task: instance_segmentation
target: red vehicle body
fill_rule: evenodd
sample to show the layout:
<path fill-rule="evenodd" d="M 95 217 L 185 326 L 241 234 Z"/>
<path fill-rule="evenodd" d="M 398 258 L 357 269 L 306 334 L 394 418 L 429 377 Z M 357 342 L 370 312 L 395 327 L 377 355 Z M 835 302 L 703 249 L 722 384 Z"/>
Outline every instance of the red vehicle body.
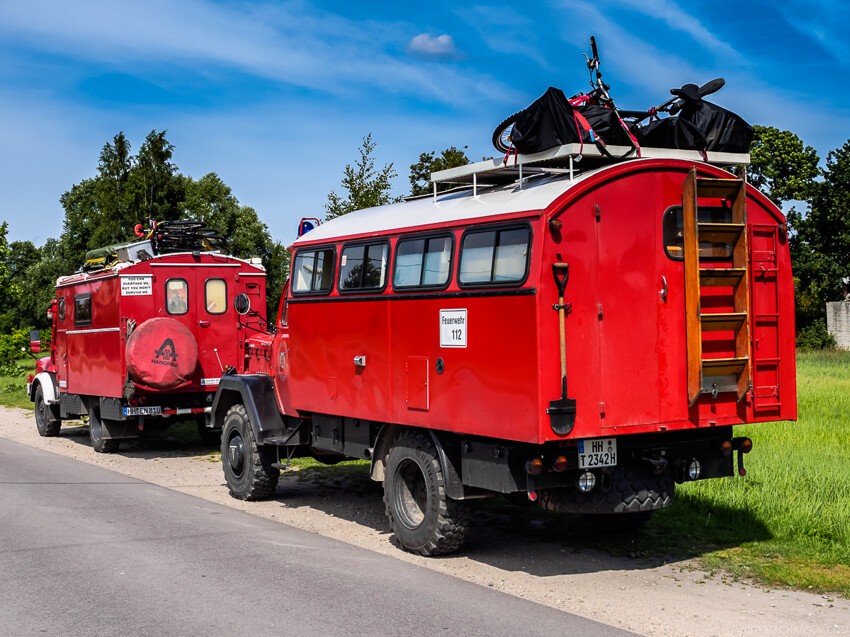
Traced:
<path fill-rule="evenodd" d="M 52 321 L 51 356 L 38 361 L 36 374 L 28 386 L 29 396 L 36 404 L 36 420 L 41 435 L 58 435 L 62 419 L 88 414 L 93 445 L 96 451 L 116 451 L 121 440 L 137 437 L 143 428 L 164 428 L 175 418 L 196 417 L 202 435 L 206 430 L 212 399 L 225 365 L 244 370 L 244 342 L 266 326 L 255 312 L 238 315 L 232 303 L 241 294 L 256 308 L 265 308 L 265 272 L 260 265 L 214 252 L 190 252 L 131 258 L 108 268 L 66 276 L 57 280 L 56 297 L 48 311 Z"/>
<path fill-rule="evenodd" d="M 481 165 L 444 172 L 446 180 L 474 174 L 474 187 L 353 213 L 313 229 L 294 243 L 291 280 L 284 290 L 275 334 L 249 339 L 246 375 L 223 377 L 213 409 L 216 424 L 223 427 L 223 464 L 230 491 L 248 500 L 273 494 L 282 457 L 307 452 L 371 459 L 373 479 L 384 481 L 387 515 L 403 548 L 426 555 L 452 551 L 462 544 L 468 519 L 463 500 L 495 493 L 522 493 L 549 509 L 614 517 L 615 521 L 643 522 L 652 510 L 671 504 L 674 482 L 728 476 L 744 472 L 743 457 L 753 443 L 733 436 L 732 427 L 746 423 L 796 419 L 793 286 L 785 220 L 780 210 L 742 178 L 680 152 L 687 159 L 649 158 L 602 165 L 581 174 L 544 168 L 530 178 L 492 162 L 493 170 L 474 173 Z M 733 156 L 727 163 L 746 163 L 747 156 Z"/>

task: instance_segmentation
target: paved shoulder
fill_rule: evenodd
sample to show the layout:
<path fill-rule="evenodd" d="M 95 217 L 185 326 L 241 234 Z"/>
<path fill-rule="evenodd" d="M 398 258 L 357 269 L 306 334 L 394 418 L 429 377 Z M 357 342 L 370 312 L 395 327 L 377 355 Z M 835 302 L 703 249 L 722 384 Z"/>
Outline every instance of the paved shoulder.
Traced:
<path fill-rule="evenodd" d="M 410 564 L 146 483 L 100 468 L 0 439 L 0 618 L 0 635 L 45 634 L 84 635 L 220 635 L 237 633 L 297 635 L 538 635 L 573 634 L 611 636 L 629 633 L 424 569 Z"/>

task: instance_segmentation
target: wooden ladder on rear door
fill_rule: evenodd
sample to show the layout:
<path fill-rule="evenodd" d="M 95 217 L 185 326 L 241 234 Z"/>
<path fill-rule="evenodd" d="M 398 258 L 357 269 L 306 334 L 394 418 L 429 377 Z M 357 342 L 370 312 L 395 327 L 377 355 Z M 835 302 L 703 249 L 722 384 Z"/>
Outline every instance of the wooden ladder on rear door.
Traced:
<path fill-rule="evenodd" d="M 683 219 L 689 404 L 693 405 L 701 393 L 717 392 L 719 380 L 722 392 L 727 390 L 720 377 L 734 377 L 739 401 L 751 387 L 749 289 L 749 262 L 747 242 L 746 183 L 745 169 L 741 168 L 738 178 L 699 178 L 694 167 L 686 177 L 683 186 Z M 729 350 L 734 350 L 734 356 L 722 358 L 703 358 L 703 333 L 711 331 L 724 331 L 734 333 L 734 348 L 730 342 Z M 732 312 L 714 313 L 702 313 L 701 291 L 708 287 L 727 288 L 731 290 L 728 305 L 732 307 Z M 699 203 L 707 200 L 721 200 L 731 207 L 731 222 L 700 222 Z M 706 268 L 700 253 L 700 246 L 711 248 L 711 243 L 731 248 L 731 267 Z"/>

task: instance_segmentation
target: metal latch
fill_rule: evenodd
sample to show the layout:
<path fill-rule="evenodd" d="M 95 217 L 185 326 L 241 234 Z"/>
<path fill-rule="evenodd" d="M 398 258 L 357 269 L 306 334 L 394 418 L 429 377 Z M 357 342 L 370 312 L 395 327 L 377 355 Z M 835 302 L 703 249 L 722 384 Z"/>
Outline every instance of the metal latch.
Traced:
<path fill-rule="evenodd" d="M 358 355 L 360 356 L 355 356 L 353 360 L 355 366 L 360 367 L 365 367 L 366 365 L 366 356 L 364 355 Z"/>

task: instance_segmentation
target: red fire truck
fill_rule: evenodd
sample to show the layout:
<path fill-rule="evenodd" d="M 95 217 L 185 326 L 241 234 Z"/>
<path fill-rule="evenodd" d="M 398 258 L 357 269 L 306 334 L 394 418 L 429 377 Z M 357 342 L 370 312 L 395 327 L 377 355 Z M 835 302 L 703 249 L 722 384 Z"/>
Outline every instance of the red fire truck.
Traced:
<path fill-rule="evenodd" d="M 640 159 L 612 162 L 593 148 L 568 145 L 535 155 L 491 160 L 434 174 L 434 182 L 466 183 L 450 191 L 344 215 L 306 233 L 294 243 L 291 277 L 284 290 L 275 332 L 247 339 L 247 373 L 223 376 L 212 408 L 215 425 L 222 428 L 223 469 L 231 495 L 248 500 L 272 496 L 287 459 L 307 452 L 330 461 L 345 457 L 370 460 L 372 479 L 383 482 L 386 511 L 392 530 L 403 549 L 426 556 L 449 552 L 463 544 L 469 524 L 468 499 L 520 492 L 549 510 L 593 515 L 612 523 L 641 523 L 655 510 L 671 504 L 676 483 L 742 474 L 751 440 L 733 435 L 735 424 L 796 419 L 793 289 L 786 222 L 781 211 L 744 179 L 718 166 L 747 164 L 748 155 L 644 148 Z"/>
<path fill-rule="evenodd" d="M 96 452 L 115 452 L 122 440 L 136 438 L 143 429 L 161 429 L 180 418 L 196 418 L 202 438 L 218 437 L 209 419 L 212 400 L 224 368 L 244 371 L 244 342 L 253 334 L 265 331 L 265 323 L 253 307 L 265 313 L 265 272 L 258 260 L 250 262 L 214 252 L 197 250 L 159 254 L 149 239 L 118 248 L 110 265 L 60 278 L 48 314 L 53 322 L 50 356 L 39 360 L 33 377 L 28 381 L 28 394 L 35 404 L 36 425 L 41 436 L 57 436 L 63 419 L 88 415 L 91 443 Z M 33 351 L 41 350 L 37 332 L 30 343 Z"/>

